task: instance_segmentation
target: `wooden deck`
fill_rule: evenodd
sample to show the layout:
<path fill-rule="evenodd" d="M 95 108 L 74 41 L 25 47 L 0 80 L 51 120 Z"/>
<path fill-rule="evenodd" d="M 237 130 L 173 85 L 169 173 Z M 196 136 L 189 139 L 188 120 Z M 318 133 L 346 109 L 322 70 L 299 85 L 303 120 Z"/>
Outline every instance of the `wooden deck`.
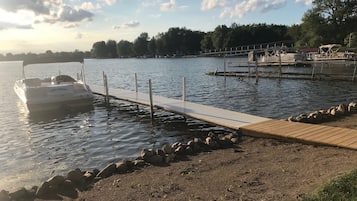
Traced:
<path fill-rule="evenodd" d="M 357 150 L 357 130 L 353 129 L 344 128 L 310 124 L 305 123 L 291 122 L 286 121 L 282 120 L 270 120 L 258 123 L 241 127 L 240 130 L 246 135 L 250 135 L 264 137 L 268 137 L 284 139 L 290 139 L 294 141 L 307 142 L 307 143 L 320 144 L 340 147 Z"/>
<path fill-rule="evenodd" d="M 241 130 L 244 135 L 249 135 L 263 137 L 277 138 L 310 143 L 334 146 L 357 150 L 357 130 L 344 128 L 326 126 L 276 120 L 237 112 L 200 104 L 158 96 L 153 96 L 153 107 L 179 114 L 213 124 L 235 130 Z M 150 99 L 148 94 L 120 89 L 109 88 L 109 95 L 118 99 L 143 105 L 150 106 Z M 105 94 L 103 86 L 96 86 L 92 85 L 90 87 L 94 93 L 101 94 Z"/>
<path fill-rule="evenodd" d="M 164 110 L 203 121 L 231 129 L 238 130 L 242 126 L 248 125 L 265 121 L 270 119 L 257 116 L 241 113 L 214 107 L 190 102 L 157 96 L 153 96 L 153 104 L 155 108 L 163 109 Z M 148 94 L 120 89 L 116 89 L 110 88 L 109 91 L 110 96 L 114 96 L 118 99 L 139 104 L 150 106 L 150 101 Z M 100 94 L 104 94 L 104 86 L 89 86 L 94 92 Z"/>

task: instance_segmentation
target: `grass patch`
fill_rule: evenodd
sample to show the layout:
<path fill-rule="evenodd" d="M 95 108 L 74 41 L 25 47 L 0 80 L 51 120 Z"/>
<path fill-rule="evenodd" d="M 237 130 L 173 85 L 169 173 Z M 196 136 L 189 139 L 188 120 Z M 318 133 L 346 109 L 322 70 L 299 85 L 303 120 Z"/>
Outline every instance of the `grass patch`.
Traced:
<path fill-rule="evenodd" d="M 323 186 L 321 190 L 319 190 L 316 194 L 311 196 L 307 196 L 303 198 L 303 201 L 356 201 L 357 199 L 357 168 L 350 173 L 336 179 Z"/>

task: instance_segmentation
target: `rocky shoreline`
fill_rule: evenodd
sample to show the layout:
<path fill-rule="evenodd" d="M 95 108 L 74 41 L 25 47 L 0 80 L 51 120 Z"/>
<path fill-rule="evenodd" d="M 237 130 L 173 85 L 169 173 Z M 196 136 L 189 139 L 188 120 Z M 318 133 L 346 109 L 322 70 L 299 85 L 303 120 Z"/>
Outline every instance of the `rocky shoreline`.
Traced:
<path fill-rule="evenodd" d="M 78 197 L 78 191 L 85 191 L 90 189 L 93 184 L 103 179 L 111 176 L 115 174 L 123 174 L 131 172 L 150 165 L 159 166 L 167 166 L 172 162 L 184 159 L 186 155 L 192 155 L 200 152 L 233 147 L 239 140 L 239 135 L 236 133 L 231 133 L 227 135 L 217 135 L 211 132 L 203 139 L 199 138 L 195 138 L 185 143 L 176 142 L 170 145 L 166 144 L 160 149 L 143 149 L 138 157 L 134 161 L 124 160 L 115 163 L 111 163 L 101 170 L 96 169 L 89 171 L 84 171 L 77 169 L 71 171 L 65 176 L 57 175 L 44 182 L 39 186 L 34 186 L 30 189 L 22 188 L 16 191 L 10 193 L 10 192 L 3 190 L 0 193 L 0 201 L 23 201 L 39 199 L 50 200 L 58 200 L 67 197 L 74 199 Z"/>
<path fill-rule="evenodd" d="M 3 189 L 0 193 L 0 201 L 35 200 L 35 199 L 52 200 L 60 200 L 66 197 L 74 199 L 78 197 L 79 192 L 90 190 L 93 185 L 97 182 L 112 175 L 129 173 L 147 166 L 167 166 L 172 162 L 184 160 L 186 156 L 217 149 L 233 148 L 239 141 L 240 137 L 238 133 L 231 133 L 227 135 L 219 135 L 209 132 L 205 138 L 195 138 L 185 143 L 176 142 L 170 145 L 166 144 L 160 149 L 143 149 L 138 157 L 132 161 L 128 160 L 123 160 L 115 163 L 111 163 L 101 170 L 96 169 L 88 171 L 77 169 L 71 171 L 65 176 L 57 175 L 44 182 L 39 186 L 34 186 L 30 189 L 22 188 L 13 192 L 9 192 Z M 343 104 L 324 110 L 315 111 L 308 114 L 303 113 L 297 116 L 290 116 L 286 121 L 309 123 L 317 124 L 336 120 L 353 114 L 357 114 L 357 103 L 351 102 L 348 104 Z"/>
<path fill-rule="evenodd" d="M 341 118 L 357 113 L 357 103 L 355 102 L 351 102 L 347 104 L 341 104 L 337 106 L 331 107 L 327 109 L 323 109 L 309 113 L 310 114 L 303 113 L 296 116 L 292 116 L 287 119 L 288 121 L 295 122 L 307 123 L 318 124 L 326 122 L 338 120 L 336 119 Z"/>

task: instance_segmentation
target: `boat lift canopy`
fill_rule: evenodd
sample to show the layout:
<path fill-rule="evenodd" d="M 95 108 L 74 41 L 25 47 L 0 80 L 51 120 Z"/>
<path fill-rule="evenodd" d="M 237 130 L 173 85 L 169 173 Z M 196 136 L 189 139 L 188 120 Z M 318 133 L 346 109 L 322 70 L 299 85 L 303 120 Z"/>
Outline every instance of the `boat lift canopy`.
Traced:
<path fill-rule="evenodd" d="M 74 62 L 78 62 L 82 64 L 82 74 L 84 70 L 84 58 L 82 57 L 77 57 L 66 55 L 61 55 L 45 56 L 41 55 L 37 56 L 33 55 L 33 56 L 27 58 L 23 60 L 22 75 L 23 79 L 25 79 L 25 66 L 32 64 L 54 63 L 61 63 Z"/>

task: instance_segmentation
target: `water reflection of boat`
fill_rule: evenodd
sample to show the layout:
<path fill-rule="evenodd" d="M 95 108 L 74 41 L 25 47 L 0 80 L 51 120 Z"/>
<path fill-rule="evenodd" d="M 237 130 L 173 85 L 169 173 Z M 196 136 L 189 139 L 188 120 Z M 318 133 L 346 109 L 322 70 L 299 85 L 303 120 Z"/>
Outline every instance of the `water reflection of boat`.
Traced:
<path fill-rule="evenodd" d="M 28 112 L 35 112 L 52 110 L 64 108 L 73 108 L 84 107 L 92 105 L 93 94 L 89 87 L 83 80 L 83 78 L 75 80 L 75 79 L 67 75 L 63 75 L 53 76 L 50 78 L 43 79 L 37 78 L 25 78 L 24 73 L 23 74 L 23 79 L 17 80 L 14 86 L 14 90 L 18 96 L 25 106 Z M 23 68 L 27 64 L 32 64 L 30 63 L 24 63 Z"/>

